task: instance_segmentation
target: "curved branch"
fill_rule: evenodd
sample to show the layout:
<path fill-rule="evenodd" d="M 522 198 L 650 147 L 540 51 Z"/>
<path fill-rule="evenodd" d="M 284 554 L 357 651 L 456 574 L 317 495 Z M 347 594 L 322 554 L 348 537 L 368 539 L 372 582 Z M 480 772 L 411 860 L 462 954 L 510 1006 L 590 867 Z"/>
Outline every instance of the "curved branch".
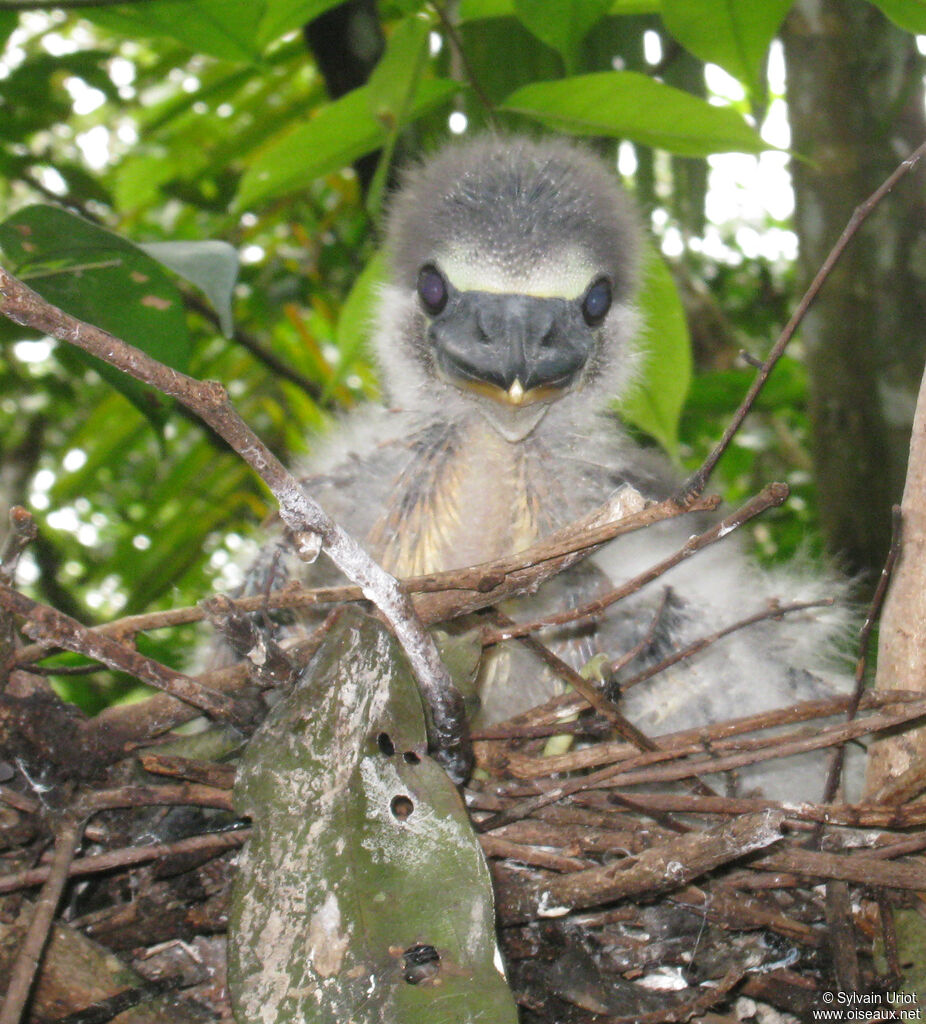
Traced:
<path fill-rule="evenodd" d="M 307 561 L 317 554 L 319 541 L 333 562 L 385 616 L 405 652 L 430 710 L 433 723 L 432 745 L 439 760 L 457 782 L 465 779 L 471 763 L 462 698 L 454 687 L 433 640 L 420 621 L 409 598 L 396 579 L 384 571 L 305 491 L 279 460 L 234 411 L 221 384 L 196 380 L 154 359 L 120 339 L 53 306 L 0 267 L 0 312 L 16 323 L 39 330 L 77 346 L 184 404 L 220 435 L 258 474 L 277 498 L 281 518 L 293 534 Z"/>

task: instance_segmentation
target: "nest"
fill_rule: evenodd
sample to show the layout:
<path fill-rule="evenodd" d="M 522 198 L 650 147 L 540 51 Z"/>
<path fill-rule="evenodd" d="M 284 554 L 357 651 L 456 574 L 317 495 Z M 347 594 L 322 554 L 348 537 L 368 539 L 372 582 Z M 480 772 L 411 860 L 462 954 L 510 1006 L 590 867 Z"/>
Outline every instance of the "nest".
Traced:
<path fill-rule="evenodd" d="M 829 745 L 838 764 L 840 745 L 867 733 L 899 726 L 925 714 L 922 696 L 895 692 L 809 703 L 653 740 L 621 727 L 619 713 L 574 692 L 475 736 L 478 771 L 464 795 L 494 878 L 500 941 L 524 1024 L 703 1021 L 805 1021 L 835 993 L 861 993 L 882 1019 L 901 1019 L 905 951 L 895 929 L 895 914 L 922 915 L 926 876 L 926 803 L 909 780 L 876 804 L 780 804 L 719 793 L 742 765 Z M 232 1021 L 224 983 L 224 933 L 237 851 L 251 831 L 232 811 L 233 766 L 159 749 L 164 697 L 86 720 L 52 696 L 43 678 L 18 671 L 4 700 L 2 723 L 12 785 L 0 790 L 3 975 L 29 1021 L 68 1023 Z M 551 754 L 550 736 L 574 735 L 571 748 Z M 244 700 L 250 685 L 239 666 L 237 694 Z M 41 963 L 34 985 L 24 952 Z M 210 743 L 216 731 L 184 742 Z M 47 765 L 40 779 L 26 766 Z"/>

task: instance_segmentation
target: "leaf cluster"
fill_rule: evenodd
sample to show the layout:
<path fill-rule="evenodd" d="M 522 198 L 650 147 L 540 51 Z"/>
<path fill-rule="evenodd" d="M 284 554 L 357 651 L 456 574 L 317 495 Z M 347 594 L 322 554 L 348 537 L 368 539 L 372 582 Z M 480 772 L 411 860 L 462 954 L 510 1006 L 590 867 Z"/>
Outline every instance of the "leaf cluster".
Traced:
<path fill-rule="evenodd" d="M 446 137 L 448 124 L 574 134 L 613 156 L 619 144 L 634 146 L 639 167 L 632 185 L 648 210 L 667 187 L 702 189 L 689 175 L 692 160 L 731 151 L 756 154 L 766 147 L 755 126 L 767 101 L 764 67 L 768 48 L 791 3 L 784 0 L 462 0 L 458 5 L 410 0 L 357 4 L 369 17 L 359 47 L 368 58 L 369 77 L 334 100 L 302 28 L 337 7 L 336 0 L 161 0 L 113 5 L 64 4 L 52 12 L 14 0 L 0 5 L 0 44 L 5 42 L 0 83 L 0 245 L 5 263 L 63 308 L 109 329 L 178 369 L 226 383 L 239 410 L 275 451 L 291 456 L 304 452 L 331 416 L 377 393 L 364 339 L 383 265 L 375 230 L 399 162 Z M 0 505 L 25 504 L 39 517 L 40 537 L 24 566 L 26 579 L 43 598 L 89 622 L 120 612 L 190 602 L 205 593 L 213 576 L 222 590 L 233 585 L 248 531 L 268 512 L 267 495 L 215 437 L 176 408 L 70 350 L 0 324 Z M 650 354 L 639 389 L 622 411 L 633 425 L 669 449 L 693 456 L 744 383 L 737 370 L 700 381 L 682 418 L 690 381 L 689 333 L 677 287 L 653 245 L 641 300 Z M 743 102 L 719 104 L 704 95 L 703 62 L 716 63 L 743 85 Z M 879 0 L 878 6 L 909 31 L 926 31 L 922 4 L 913 0 Z M 796 366 L 776 411 L 803 397 L 800 369 Z M 661 40 L 663 58 L 652 65 L 643 52 L 647 32 Z M 171 662 L 174 638 L 151 641 L 156 657 Z M 369 180 L 355 170 L 362 159 L 375 161 Z M 653 151 L 672 156 L 668 172 Z M 751 335 L 765 344 L 768 324 Z M 734 484 L 748 472 L 734 465 Z"/>

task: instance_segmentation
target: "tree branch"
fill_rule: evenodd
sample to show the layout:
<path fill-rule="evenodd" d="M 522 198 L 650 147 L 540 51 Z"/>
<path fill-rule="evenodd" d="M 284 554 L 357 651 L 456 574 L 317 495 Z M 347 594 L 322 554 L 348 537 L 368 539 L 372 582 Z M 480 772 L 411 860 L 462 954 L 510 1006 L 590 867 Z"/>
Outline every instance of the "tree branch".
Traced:
<path fill-rule="evenodd" d="M 467 745 L 464 705 L 440 659 L 436 645 L 416 615 L 410 600 L 393 576 L 387 573 L 314 501 L 232 408 L 224 388 L 215 382 L 201 382 L 164 365 L 117 338 L 56 308 L 0 267 L 0 311 L 16 323 L 43 331 L 84 350 L 177 400 L 197 414 L 239 453 L 266 483 L 279 503 L 281 517 L 292 532 L 304 558 L 311 559 L 317 551 L 318 538 L 332 561 L 375 604 L 389 622 L 405 652 L 430 710 L 433 724 L 432 745 L 436 755 L 457 782 L 467 776 L 472 758 Z"/>
<path fill-rule="evenodd" d="M 701 494 L 714 469 L 753 406 L 758 395 L 838 260 L 863 223 L 875 208 L 903 177 L 911 172 L 926 152 L 926 141 L 900 164 L 877 190 L 855 209 L 847 225 L 825 260 L 758 372 L 747 393 L 716 446 L 698 470 L 688 478 L 682 489 L 683 494 Z"/>

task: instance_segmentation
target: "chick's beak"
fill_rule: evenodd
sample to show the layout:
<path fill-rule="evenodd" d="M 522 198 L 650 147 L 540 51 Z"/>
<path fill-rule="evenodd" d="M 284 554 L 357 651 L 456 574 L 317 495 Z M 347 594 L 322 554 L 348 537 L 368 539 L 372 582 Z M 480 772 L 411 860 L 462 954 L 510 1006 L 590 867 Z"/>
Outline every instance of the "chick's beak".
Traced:
<path fill-rule="evenodd" d="M 431 322 L 429 334 L 438 370 L 443 377 L 461 389 L 473 391 L 512 407 L 555 401 L 575 385 L 589 357 L 594 339 L 576 303 L 564 299 L 470 291 L 457 293 L 441 314 Z"/>

